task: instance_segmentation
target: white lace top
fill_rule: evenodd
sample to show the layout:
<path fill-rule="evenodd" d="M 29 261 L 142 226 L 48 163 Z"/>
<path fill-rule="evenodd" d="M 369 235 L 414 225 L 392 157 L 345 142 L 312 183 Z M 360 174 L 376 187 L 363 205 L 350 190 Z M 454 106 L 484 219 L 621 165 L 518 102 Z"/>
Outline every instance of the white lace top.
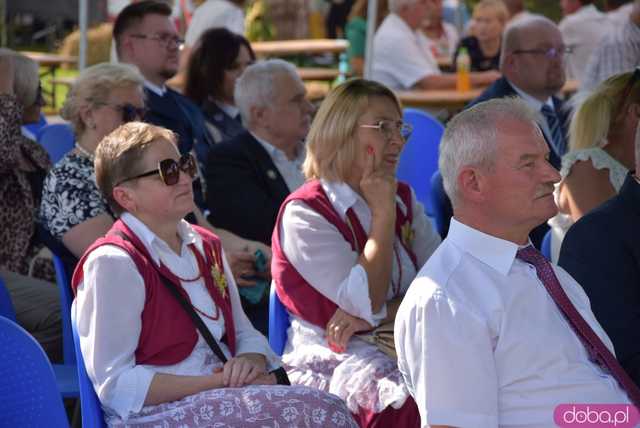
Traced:
<path fill-rule="evenodd" d="M 572 167 L 576 162 L 590 160 L 596 170 L 608 169 L 609 173 L 609 181 L 617 193 L 621 187 L 629 170 L 600 147 L 592 147 L 594 148 L 582 149 L 568 152 L 562 159 L 562 165 L 560 173 L 563 181 L 569 174 Z M 574 224 L 570 214 L 560 212 L 548 221 L 552 231 L 551 249 L 552 261 L 557 263 L 562 242 L 567 231 Z M 559 188 L 562 181 L 556 185 L 555 197 L 558 204 L 559 194 Z"/>

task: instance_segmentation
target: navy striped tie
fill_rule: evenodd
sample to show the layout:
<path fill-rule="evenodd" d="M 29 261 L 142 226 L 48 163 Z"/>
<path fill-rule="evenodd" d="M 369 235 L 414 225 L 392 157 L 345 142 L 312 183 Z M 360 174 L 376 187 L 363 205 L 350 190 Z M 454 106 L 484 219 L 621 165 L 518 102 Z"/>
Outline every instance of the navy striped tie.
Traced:
<path fill-rule="evenodd" d="M 550 133 L 551 133 L 552 143 L 556 152 L 560 157 L 566 153 L 566 142 L 565 138 L 564 131 L 556 114 L 554 110 L 548 105 L 545 103 L 542 107 L 541 111 L 547 123 Z"/>

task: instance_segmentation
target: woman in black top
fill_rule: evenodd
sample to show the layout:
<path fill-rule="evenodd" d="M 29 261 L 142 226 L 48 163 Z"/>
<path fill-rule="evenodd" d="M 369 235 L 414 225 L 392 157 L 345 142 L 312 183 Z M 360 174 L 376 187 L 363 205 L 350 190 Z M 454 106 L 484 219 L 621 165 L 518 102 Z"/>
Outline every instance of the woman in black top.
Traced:
<path fill-rule="evenodd" d="M 475 7 L 473 13 L 473 18 L 471 31 L 472 35 L 466 37 L 461 40 L 453 56 L 453 67 L 457 69 L 457 59 L 461 49 L 465 48 L 470 58 L 471 71 L 477 71 L 498 70 L 501 42 L 501 35 L 508 18 L 508 11 L 502 0 L 482 0 Z"/>

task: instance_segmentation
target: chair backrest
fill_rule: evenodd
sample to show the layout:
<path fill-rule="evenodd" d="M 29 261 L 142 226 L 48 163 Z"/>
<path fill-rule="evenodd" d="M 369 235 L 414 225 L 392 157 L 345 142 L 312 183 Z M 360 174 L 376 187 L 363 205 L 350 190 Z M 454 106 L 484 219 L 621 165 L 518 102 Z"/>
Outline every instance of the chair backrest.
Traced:
<path fill-rule="evenodd" d="M 61 124 L 49 124 L 40 129 L 39 133 L 37 135 L 37 140 L 40 145 L 43 146 L 48 153 L 52 163 L 58 162 L 63 156 L 74 148 L 75 137 L 72 128 L 67 124 Z"/>
<path fill-rule="evenodd" d="M 63 360 L 64 364 L 76 364 L 76 358 L 73 343 L 71 320 L 71 306 L 73 298 L 68 274 L 64 264 L 59 256 L 54 253 L 53 260 L 56 276 L 56 280 L 59 292 L 62 323 L 63 347 Z"/>
<path fill-rule="evenodd" d="M 431 177 L 430 183 L 431 189 L 429 196 L 433 210 L 433 215 L 434 225 L 437 231 L 443 240 L 446 237 L 452 215 L 452 207 L 444 189 L 440 172 L 436 170 Z"/>
<path fill-rule="evenodd" d="M 273 351 L 278 355 L 282 355 L 287 339 L 287 330 L 290 324 L 289 314 L 288 313 L 278 297 L 273 285 L 270 290 L 269 305 L 269 343 Z"/>
<path fill-rule="evenodd" d="M 46 116 L 41 112 L 40 117 L 38 122 L 24 125 L 22 125 L 22 134 L 26 137 L 34 141 L 37 141 L 37 136 L 42 128 L 47 125 Z"/>
<path fill-rule="evenodd" d="M 2 355 L 0 359 L 0 422 L 5 427 L 42 427 L 65 428 L 69 427 L 68 421 L 62 399 L 57 386 L 53 370 L 45 353 L 35 339 L 21 327 L 7 318 L 0 317 L 0 342 L 2 349 Z"/>
<path fill-rule="evenodd" d="M 74 302 L 71 308 L 71 319 L 74 348 L 76 354 L 78 377 L 80 392 L 82 423 L 83 427 L 99 428 L 106 427 L 103 411 L 101 407 L 100 402 L 96 394 L 92 383 L 87 374 L 82 355 L 80 345 L 75 317 Z"/>
<path fill-rule="evenodd" d="M 551 234 L 552 230 L 550 228 L 545 234 L 542 241 L 541 246 L 541 252 L 546 259 L 547 257 L 547 260 L 551 261 Z"/>
<path fill-rule="evenodd" d="M 12 300 L 10 295 L 5 285 L 4 280 L 0 276 L 0 315 L 11 320 L 15 322 L 16 320 L 16 315 Z"/>
<path fill-rule="evenodd" d="M 401 156 L 397 172 L 398 179 L 407 182 L 413 187 L 417 199 L 424 204 L 427 215 L 433 216 L 433 208 L 429 199 L 430 187 L 429 179 L 438 167 L 438 151 L 441 138 L 445 128 L 436 118 L 421 110 L 406 108 L 403 112 L 404 121 L 411 124 L 414 130 L 406 144 Z"/>

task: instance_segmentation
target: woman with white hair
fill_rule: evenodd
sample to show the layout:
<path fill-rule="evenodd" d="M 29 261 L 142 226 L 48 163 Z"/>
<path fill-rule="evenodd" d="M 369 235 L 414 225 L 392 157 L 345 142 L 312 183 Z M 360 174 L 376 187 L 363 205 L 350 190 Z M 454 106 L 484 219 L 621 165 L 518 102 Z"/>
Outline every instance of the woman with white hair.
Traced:
<path fill-rule="evenodd" d="M 61 159 L 49 173 L 44 184 L 40 209 L 40 221 L 53 237 L 61 241 L 74 256 L 79 257 L 93 241 L 109 230 L 113 223 L 114 218 L 105 200 L 96 186 L 93 162 L 96 148 L 103 137 L 122 124 L 134 120 L 142 120 L 145 113 L 143 90 L 143 77 L 135 67 L 123 64 L 102 63 L 88 68 L 82 72 L 69 92 L 61 113 L 62 117 L 72 123 L 76 137 L 75 148 Z"/>
<path fill-rule="evenodd" d="M 386 335 L 391 342 L 396 311 L 413 278 L 441 242 L 410 186 L 395 179 L 396 168 L 411 127 L 403 122 L 400 105 L 392 91 L 377 82 L 354 78 L 332 90 L 321 105 L 310 130 L 304 171 L 308 181 L 287 198 L 281 207 L 272 241 L 273 258 L 272 275 L 278 296 L 293 318 L 283 356 L 292 382 L 316 387 L 342 397 L 362 427 L 419 427 L 420 420 L 416 406 L 403 381 L 394 356 L 393 343 L 370 343 L 357 334 L 381 326 L 374 334 Z"/>

